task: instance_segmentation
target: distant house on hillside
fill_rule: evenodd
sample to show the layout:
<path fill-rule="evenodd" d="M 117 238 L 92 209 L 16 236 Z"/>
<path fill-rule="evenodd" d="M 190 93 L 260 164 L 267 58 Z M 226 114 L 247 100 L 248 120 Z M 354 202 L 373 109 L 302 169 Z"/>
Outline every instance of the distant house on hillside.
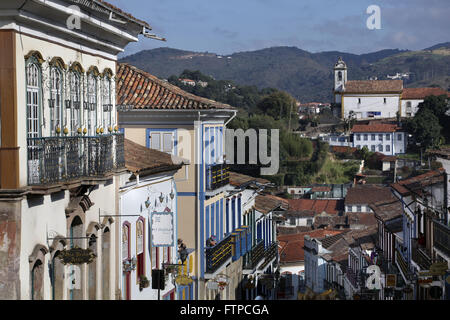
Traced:
<path fill-rule="evenodd" d="M 450 98 L 450 93 L 447 91 L 440 88 L 428 87 L 430 88 L 407 88 L 403 89 L 403 92 L 401 98 L 401 117 L 410 117 L 414 116 L 418 109 L 419 104 L 424 101 L 425 97 L 430 96 L 436 96 L 445 95 Z"/>
<path fill-rule="evenodd" d="M 194 80 L 188 79 L 179 79 L 180 82 L 185 85 L 196 86 L 196 82 Z"/>
<path fill-rule="evenodd" d="M 395 124 L 385 123 L 373 123 L 371 122 L 366 125 L 360 124 L 354 125 L 352 129 L 353 139 L 353 146 L 360 150 L 365 146 L 372 152 L 379 152 L 385 155 L 391 155 L 402 154 L 406 152 L 407 142 L 407 138 L 405 130 L 399 127 Z"/>

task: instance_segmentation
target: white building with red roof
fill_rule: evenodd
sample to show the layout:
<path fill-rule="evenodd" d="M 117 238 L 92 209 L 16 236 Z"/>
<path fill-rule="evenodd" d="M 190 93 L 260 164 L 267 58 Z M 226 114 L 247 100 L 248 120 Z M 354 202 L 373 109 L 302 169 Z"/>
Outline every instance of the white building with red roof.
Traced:
<path fill-rule="evenodd" d="M 410 117 L 414 116 L 418 109 L 419 104 L 424 101 L 425 97 L 430 96 L 436 96 L 445 95 L 450 98 L 450 93 L 447 91 L 440 88 L 434 87 L 428 87 L 426 88 L 405 88 L 402 93 L 401 100 L 401 117 Z"/>
<path fill-rule="evenodd" d="M 366 146 L 370 152 L 378 152 L 389 156 L 406 153 L 407 144 L 407 137 L 406 132 L 403 128 L 399 127 L 395 124 L 387 123 L 381 123 L 369 122 L 369 124 L 357 124 L 352 127 L 353 141 L 353 147 L 360 149 Z"/>

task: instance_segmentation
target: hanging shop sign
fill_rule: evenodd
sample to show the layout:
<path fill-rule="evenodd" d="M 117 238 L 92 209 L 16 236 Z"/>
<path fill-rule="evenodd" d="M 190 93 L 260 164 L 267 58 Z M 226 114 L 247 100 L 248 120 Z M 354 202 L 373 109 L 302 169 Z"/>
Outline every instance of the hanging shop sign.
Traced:
<path fill-rule="evenodd" d="M 68 264 L 73 265 L 88 264 L 92 262 L 96 257 L 95 253 L 91 250 L 76 247 L 71 249 L 61 251 L 59 255 L 58 256 L 63 264 L 67 265 Z"/>
<path fill-rule="evenodd" d="M 151 221 L 152 243 L 152 247 L 169 247 L 174 246 L 174 233 L 173 212 L 152 212 L 151 215 Z"/>
<path fill-rule="evenodd" d="M 419 272 L 419 276 L 444 276 L 446 273 L 448 269 L 448 267 L 447 262 L 439 262 L 431 265 L 428 271 L 421 271 Z"/>
<path fill-rule="evenodd" d="M 191 284 L 192 282 L 193 284 L 193 279 L 189 276 L 182 274 L 184 275 L 179 275 L 175 277 L 175 283 L 181 286 L 186 286 Z"/>

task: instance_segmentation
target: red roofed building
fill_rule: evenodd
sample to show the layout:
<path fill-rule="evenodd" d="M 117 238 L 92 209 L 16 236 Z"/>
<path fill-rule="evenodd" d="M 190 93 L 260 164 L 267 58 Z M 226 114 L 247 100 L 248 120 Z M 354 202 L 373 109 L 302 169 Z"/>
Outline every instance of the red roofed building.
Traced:
<path fill-rule="evenodd" d="M 313 211 L 317 215 L 318 215 L 324 212 L 331 215 L 337 215 L 344 211 L 344 200 L 326 200 L 298 199 L 289 199 L 289 212 L 295 211 L 296 212 Z"/>
<path fill-rule="evenodd" d="M 395 124 L 389 123 L 369 122 L 369 124 L 357 124 L 352 127 L 353 141 L 353 147 L 360 149 L 366 146 L 370 152 L 378 152 L 390 156 L 398 154 L 402 154 L 406 152 L 407 144 L 407 137 L 406 132 Z"/>
<path fill-rule="evenodd" d="M 414 116 L 418 109 L 419 104 L 424 101 L 425 97 L 430 96 L 436 96 L 445 95 L 450 98 L 450 93 L 447 91 L 440 88 L 432 87 L 428 87 L 424 88 L 404 88 L 401 97 L 401 117 L 410 117 Z"/>

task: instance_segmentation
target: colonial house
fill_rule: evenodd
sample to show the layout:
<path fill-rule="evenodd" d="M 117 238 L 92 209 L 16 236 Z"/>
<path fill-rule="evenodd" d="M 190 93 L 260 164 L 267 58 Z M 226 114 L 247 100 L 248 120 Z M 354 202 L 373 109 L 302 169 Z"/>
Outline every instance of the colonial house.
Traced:
<path fill-rule="evenodd" d="M 326 269 L 327 264 L 322 255 L 332 252 L 327 249 L 342 237 L 343 231 L 322 229 L 312 231 L 311 233 L 304 236 L 304 259 L 305 281 L 305 287 L 316 293 L 321 293 L 325 291 L 325 282 L 327 267 Z"/>
<path fill-rule="evenodd" d="M 367 147 L 369 151 L 381 153 L 385 155 L 394 155 L 406 153 L 407 143 L 407 135 L 406 130 L 399 127 L 395 124 L 383 123 L 370 123 L 368 124 L 358 124 L 354 125 L 351 131 L 353 136 L 353 147 L 360 149 Z"/>
<path fill-rule="evenodd" d="M 409 290 L 405 294 L 405 299 L 425 300 L 430 299 L 443 299 L 445 290 L 445 277 L 450 265 L 449 239 L 448 204 L 448 191 L 447 186 L 448 176 L 442 167 L 391 185 L 393 194 L 401 201 L 403 212 L 403 242 L 396 244 L 396 262 L 402 276 Z"/>
<path fill-rule="evenodd" d="M 403 88 L 403 80 L 347 80 L 347 65 L 340 57 L 334 67 L 334 102 L 336 106 L 333 111 L 335 115 L 343 119 L 347 119 L 353 116 L 357 119 L 390 118 L 396 118 L 397 112 L 401 112 L 401 96 Z"/>
<path fill-rule="evenodd" d="M 178 236 L 183 240 L 187 247 L 195 250 L 195 270 L 191 276 L 194 280 L 194 299 L 202 300 L 207 298 L 214 299 L 208 292 L 207 281 L 216 279 L 219 274 L 223 274 L 232 258 L 232 238 L 225 233 L 226 221 L 226 191 L 229 181 L 228 166 L 225 162 L 224 145 L 225 123 L 233 118 L 236 111 L 230 106 L 190 94 L 135 67 L 127 64 L 117 64 L 117 104 L 119 108 L 119 125 L 124 131 L 125 137 L 143 146 L 187 159 L 191 163 L 174 175 L 177 189 L 178 227 Z M 207 241 L 213 234 L 216 238 L 216 246 L 210 251 L 206 245 Z M 229 229 L 230 233 L 236 230 Z"/>
<path fill-rule="evenodd" d="M 430 96 L 437 96 L 444 95 L 450 98 L 450 93 L 447 91 L 440 88 L 430 87 L 426 88 L 404 88 L 401 97 L 401 117 L 413 117 L 417 113 L 419 104 L 424 101 L 425 97 Z"/>
<path fill-rule="evenodd" d="M 376 185 L 356 185 L 355 187 L 348 189 L 348 191 L 345 200 L 345 213 L 359 212 L 360 213 L 372 213 L 373 211 L 369 205 L 383 200 L 395 199 L 392 194 L 390 188 Z"/>
<path fill-rule="evenodd" d="M 396 243 L 402 242 L 402 233 L 403 223 L 402 204 L 396 199 L 394 200 L 384 200 L 371 204 L 370 206 L 374 212 L 378 225 L 378 237 L 376 245 L 376 263 L 379 267 L 385 281 L 381 283 L 381 299 L 388 300 L 398 300 L 402 298 L 403 294 L 403 289 L 405 284 L 396 264 L 396 257 L 395 253 Z"/>
<path fill-rule="evenodd" d="M 117 56 L 129 42 L 138 41 L 138 35 L 146 33 L 150 26 L 104 1 L 71 1 L 67 0 L 23 1 L 3 0 L 0 4 L 0 102 L 1 124 L 0 169 L 0 257 L 0 299 L 56 299 L 115 299 L 120 297 L 117 245 L 120 227 L 115 217 L 119 212 L 117 193 L 120 173 L 124 171 L 124 136 L 119 133 L 115 100 L 115 82 Z M 81 28 L 73 29 L 72 21 L 78 22 Z"/>
<path fill-rule="evenodd" d="M 170 156 L 166 153 L 150 149 L 125 139 L 125 163 L 128 173 L 122 177 L 119 193 L 119 211 L 121 230 L 120 237 L 121 241 L 120 260 L 119 268 L 122 279 L 120 286 L 123 300 L 155 300 L 159 298 L 170 300 L 186 298 L 192 290 L 192 284 L 175 288 L 178 266 L 186 261 L 180 261 L 178 252 L 177 191 L 173 175 L 189 161 Z M 157 280 L 152 274 L 153 270 L 165 270 L 164 279 L 164 290 L 152 289 L 152 281 Z"/>

